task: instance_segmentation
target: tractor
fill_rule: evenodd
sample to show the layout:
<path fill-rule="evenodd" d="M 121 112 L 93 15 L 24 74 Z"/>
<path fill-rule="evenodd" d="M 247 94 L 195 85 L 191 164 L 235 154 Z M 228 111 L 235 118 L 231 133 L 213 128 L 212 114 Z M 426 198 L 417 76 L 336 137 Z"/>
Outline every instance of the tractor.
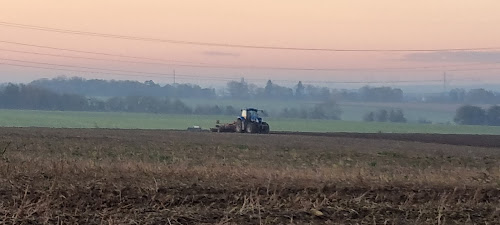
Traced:
<path fill-rule="evenodd" d="M 241 109 L 241 114 L 237 119 L 235 125 L 235 132 L 240 133 L 246 132 L 247 133 L 269 133 L 270 129 L 268 124 L 265 122 L 263 122 L 261 117 L 259 117 L 258 112 L 263 112 L 263 110 L 260 110 L 252 108 Z"/>
<path fill-rule="evenodd" d="M 226 124 L 219 124 L 218 120 L 217 123 L 216 128 L 209 129 L 214 132 L 226 132 L 247 133 L 261 133 L 265 134 L 269 133 L 270 129 L 269 124 L 265 122 L 263 122 L 261 116 L 260 118 L 258 112 L 263 112 L 263 110 L 259 110 L 254 108 L 246 108 L 241 110 L 241 115 L 237 119 L 237 120 L 232 123 Z"/>

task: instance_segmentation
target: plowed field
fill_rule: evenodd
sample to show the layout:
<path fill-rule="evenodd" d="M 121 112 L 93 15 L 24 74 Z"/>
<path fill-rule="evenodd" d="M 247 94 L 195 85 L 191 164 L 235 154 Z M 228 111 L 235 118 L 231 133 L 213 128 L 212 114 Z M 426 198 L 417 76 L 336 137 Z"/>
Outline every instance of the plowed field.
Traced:
<path fill-rule="evenodd" d="M 151 130 L 67 129 L 24 128 L 1 128 L 0 136 L 0 223 L 8 224 L 59 223 L 100 224 L 500 224 L 500 149 L 497 136 L 409 135 L 387 134 L 281 134 L 265 135 L 205 133 Z"/>
<path fill-rule="evenodd" d="M 333 133 L 317 132 L 272 132 L 272 134 L 290 135 L 311 136 L 334 137 L 342 137 L 366 139 L 391 140 L 430 143 L 471 146 L 486 147 L 495 147 L 500 148 L 500 135 L 486 135 L 464 134 L 436 134 L 414 133 L 351 133 L 337 132 Z"/>

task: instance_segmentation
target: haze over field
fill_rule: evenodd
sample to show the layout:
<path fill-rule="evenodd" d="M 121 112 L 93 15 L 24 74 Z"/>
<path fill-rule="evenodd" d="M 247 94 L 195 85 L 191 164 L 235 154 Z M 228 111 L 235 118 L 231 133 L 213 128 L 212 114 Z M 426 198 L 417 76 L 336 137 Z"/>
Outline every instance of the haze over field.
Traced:
<path fill-rule="evenodd" d="M 389 84 L 442 84 L 444 71 L 450 85 L 498 82 L 500 46 L 499 13 L 500 3 L 494 0 L 476 1 L 400 1 L 396 0 L 314 1 L 177 1 L 33 1 L 22 0 L 3 2 L 0 11 L 0 82 L 27 82 L 39 78 L 63 75 L 89 78 L 149 80 L 172 84 L 174 69 L 176 74 L 176 82 L 188 82 L 209 85 L 223 84 L 229 80 L 244 78 L 251 81 L 264 83 L 268 78 L 291 86 L 301 79 L 307 83 L 344 82 L 348 85 L 353 82 Z M 80 51 L 106 54 L 88 54 Z M 127 58 L 109 55 L 131 56 Z"/>

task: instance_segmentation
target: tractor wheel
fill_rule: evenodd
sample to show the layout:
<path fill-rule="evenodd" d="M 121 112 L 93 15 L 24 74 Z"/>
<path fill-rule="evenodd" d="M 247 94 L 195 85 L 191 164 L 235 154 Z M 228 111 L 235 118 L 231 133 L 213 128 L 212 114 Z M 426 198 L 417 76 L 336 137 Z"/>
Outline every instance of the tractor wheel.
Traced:
<path fill-rule="evenodd" d="M 236 122 L 235 132 L 237 133 L 241 133 L 243 131 L 242 128 L 242 122 L 239 118 Z"/>
<path fill-rule="evenodd" d="M 247 124 L 246 131 L 248 133 L 255 133 L 259 132 L 257 130 L 257 124 L 252 122 L 252 123 Z"/>
<path fill-rule="evenodd" d="M 270 132 L 270 128 L 268 123 L 264 122 L 263 121 L 262 126 L 261 133 L 266 134 L 268 134 Z"/>

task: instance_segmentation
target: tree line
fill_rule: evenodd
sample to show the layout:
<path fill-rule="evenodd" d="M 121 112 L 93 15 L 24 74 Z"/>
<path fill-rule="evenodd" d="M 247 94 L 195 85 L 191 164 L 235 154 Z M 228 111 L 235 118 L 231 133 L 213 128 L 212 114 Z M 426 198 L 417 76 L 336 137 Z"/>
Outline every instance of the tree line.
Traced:
<path fill-rule="evenodd" d="M 224 98 L 243 100 L 258 99 L 295 100 L 327 101 L 332 98 L 340 102 L 344 101 L 355 102 L 405 102 L 409 101 L 441 103 L 472 104 L 500 104 L 500 94 L 483 88 L 467 90 L 459 88 L 453 89 L 446 93 L 427 95 L 423 97 L 413 97 L 404 93 L 402 89 L 389 87 L 377 87 L 365 86 L 358 89 L 335 89 L 307 84 L 303 84 L 300 80 L 293 87 L 281 86 L 269 79 L 263 87 L 243 80 L 239 81 L 229 81 L 223 89 L 205 88 L 192 84 L 169 84 L 161 85 L 151 80 L 143 82 L 126 80 L 118 80 L 86 79 L 79 77 L 59 77 L 51 79 L 41 79 L 33 81 L 30 85 L 46 88 L 60 94 L 70 93 L 85 96 L 114 97 L 137 96 L 145 96 L 183 98 L 211 99 Z"/>
<path fill-rule="evenodd" d="M 230 115 L 234 116 L 238 115 L 240 111 L 232 106 L 206 105 L 197 105 L 194 107 L 189 106 L 179 99 L 174 99 L 166 97 L 144 96 L 121 96 L 104 99 L 93 97 L 86 97 L 82 95 L 74 94 L 61 94 L 38 86 L 22 84 L 18 85 L 10 83 L 0 89 L 0 108 L 9 109 L 48 110 L 63 111 L 80 111 L 125 112 L 146 113 L 179 114 L 218 115 Z M 303 109 L 307 112 L 304 118 L 323 119 L 340 119 L 341 110 L 333 100 L 328 102 L 318 103 L 311 108 Z M 298 114 L 287 114 L 286 117 L 295 118 L 303 118 Z M 283 109 L 283 111 L 288 111 L 288 109 Z"/>
<path fill-rule="evenodd" d="M 454 123 L 465 125 L 483 125 L 496 126 L 500 126 L 500 106 L 496 105 L 491 106 L 487 109 L 483 109 L 482 107 L 470 105 L 463 105 L 457 109 L 454 119 Z"/>
<path fill-rule="evenodd" d="M 500 93 L 495 92 L 481 88 L 467 90 L 460 88 L 456 88 L 451 90 L 447 93 L 439 95 L 426 97 L 425 102 L 444 103 L 449 103 L 470 104 L 500 104 Z"/>
<path fill-rule="evenodd" d="M 7 109 L 53 110 L 60 111 L 101 111 L 124 112 L 162 113 L 185 114 L 221 114 L 232 115 L 238 112 L 231 106 L 223 107 L 215 105 L 198 105 L 193 108 L 187 105 L 180 100 L 165 97 L 141 96 L 112 97 L 105 100 L 94 97 L 86 97 L 82 95 L 74 94 L 58 93 L 38 86 L 21 84 L 19 85 L 9 83 L 0 90 L 0 107 Z"/>
<path fill-rule="evenodd" d="M 300 80 L 293 88 L 277 85 L 270 80 L 269 79 L 264 87 L 259 87 L 254 84 L 248 83 L 244 80 L 238 81 L 228 81 L 225 95 L 228 97 L 238 99 L 260 99 L 295 100 L 320 100 L 327 101 L 330 99 L 335 99 L 339 101 L 378 102 L 400 102 L 404 101 L 404 93 L 400 88 L 382 87 L 375 87 L 365 86 L 357 90 L 337 89 L 333 89 L 311 85 L 304 85 Z"/>
<path fill-rule="evenodd" d="M 69 93 L 87 96 L 113 97 L 134 96 L 147 96 L 162 97 L 169 96 L 179 98 L 195 98 L 208 99 L 216 97 L 215 89 L 211 88 L 203 88 L 197 85 L 191 84 L 170 84 L 160 85 L 151 80 L 143 82 L 126 80 L 112 80 L 92 79 L 88 80 L 80 77 L 74 77 L 68 78 L 63 76 L 51 79 L 41 79 L 30 82 L 30 85 L 45 88 L 61 94 L 65 93 Z"/>
<path fill-rule="evenodd" d="M 330 100 L 317 104 L 312 107 L 308 108 L 292 108 L 294 107 L 289 108 L 287 107 L 282 110 L 279 114 L 280 117 L 289 118 L 313 119 L 323 119 L 336 120 L 340 120 L 343 112 L 338 104 L 334 100 L 330 99 Z"/>
<path fill-rule="evenodd" d="M 383 109 L 379 109 L 379 110 L 366 113 L 363 117 L 363 121 L 368 122 L 387 122 L 402 123 L 406 123 L 407 121 L 402 110 L 400 109 L 389 109 L 391 110 Z"/>
<path fill-rule="evenodd" d="M 240 81 L 229 81 L 219 95 L 214 88 L 203 88 L 197 85 L 189 84 L 169 84 L 161 85 L 156 83 L 151 80 L 143 82 L 126 80 L 126 81 L 93 79 L 88 80 L 80 77 L 58 77 L 51 79 L 41 79 L 31 82 L 30 85 L 45 88 L 61 94 L 66 93 L 70 93 L 85 96 L 113 97 L 136 96 L 146 96 L 163 97 L 167 96 L 177 98 L 197 98 L 206 99 L 227 98 L 243 100 L 256 99 L 293 100 L 303 100 L 326 101 L 333 99 L 340 101 L 388 102 L 399 102 L 404 101 L 404 94 L 401 89 L 388 87 L 372 87 L 366 86 L 356 90 L 336 89 L 305 84 L 300 81 L 292 87 L 288 87 L 279 85 L 270 80 L 262 87 L 247 82 L 243 79 Z"/>

